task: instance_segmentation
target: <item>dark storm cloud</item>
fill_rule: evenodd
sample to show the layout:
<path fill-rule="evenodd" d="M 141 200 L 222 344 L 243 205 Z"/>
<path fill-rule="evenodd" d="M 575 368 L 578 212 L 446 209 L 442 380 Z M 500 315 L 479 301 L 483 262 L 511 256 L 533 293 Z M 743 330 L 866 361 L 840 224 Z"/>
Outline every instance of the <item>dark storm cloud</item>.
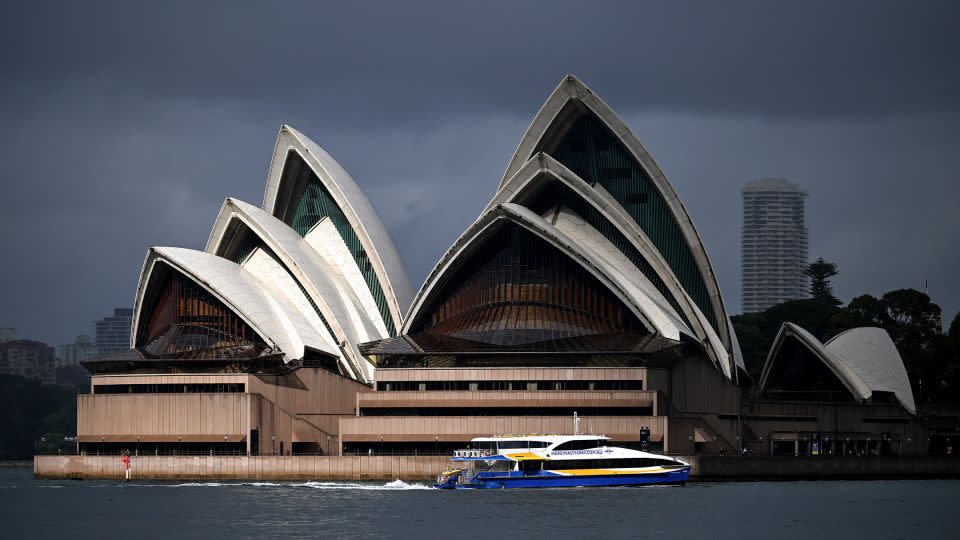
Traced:
<path fill-rule="evenodd" d="M 0 9 L 0 107 L 5 129 L 0 134 L 0 176 L 7 261 L 0 265 L 0 326 L 19 326 L 23 335 L 65 342 L 115 305 L 130 305 L 146 247 L 154 243 L 201 247 L 225 195 L 259 203 L 278 124 L 291 123 L 328 149 L 361 184 L 391 229 L 416 287 L 445 248 L 475 217 L 490 196 L 527 123 L 565 72 L 577 73 L 620 113 L 667 171 L 701 230 L 733 312 L 738 304 L 739 185 L 758 176 L 786 176 L 810 189 L 811 255 L 833 257 L 842 265 L 838 288 L 847 296 L 933 281 L 935 298 L 953 314 L 960 305 L 960 285 L 951 282 L 960 264 L 948 232 L 960 229 L 952 204 L 959 192 L 949 171 L 960 143 L 956 128 L 960 104 L 960 43 L 953 32 L 960 10 L 953 2 L 807 2 L 790 4 L 765 2 L 727 3 L 482 2 L 472 3 L 167 2 L 138 7 L 127 2 L 9 3 Z"/>
<path fill-rule="evenodd" d="M 886 1 L 777 3 L 764 0 L 751 2 L 547 2 L 416 3 L 412 2 L 291 2 L 269 3 L 212 2 L 160 3 L 134 8 L 127 2 L 92 6 L 87 2 L 55 4 L 16 3 L 6 22 L 4 53 L 15 83 L 47 89 L 84 81 L 120 95 L 252 100 L 274 104 L 286 101 L 329 101 L 351 119 L 383 121 L 412 114 L 447 115 L 452 111 L 491 110 L 529 114 L 529 104 L 518 98 L 518 89 L 535 89 L 535 96 L 570 70 L 590 80 L 605 81 L 609 88 L 605 94 L 623 107 L 787 114 L 870 114 L 958 107 L 959 53 L 953 30 L 960 12 L 955 3 Z"/>

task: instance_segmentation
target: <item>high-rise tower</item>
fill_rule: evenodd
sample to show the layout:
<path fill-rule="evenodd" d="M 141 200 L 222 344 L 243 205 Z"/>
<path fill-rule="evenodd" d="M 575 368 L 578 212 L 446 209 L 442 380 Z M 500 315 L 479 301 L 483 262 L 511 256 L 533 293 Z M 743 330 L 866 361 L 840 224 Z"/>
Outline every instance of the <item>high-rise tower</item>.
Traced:
<path fill-rule="evenodd" d="M 747 183 L 742 190 L 743 201 L 742 252 L 742 308 L 744 313 L 763 311 L 771 306 L 787 301 L 806 297 L 807 278 L 802 273 L 808 261 L 808 235 L 804 217 L 804 201 L 808 193 L 795 184 L 779 178 L 768 178 Z"/>

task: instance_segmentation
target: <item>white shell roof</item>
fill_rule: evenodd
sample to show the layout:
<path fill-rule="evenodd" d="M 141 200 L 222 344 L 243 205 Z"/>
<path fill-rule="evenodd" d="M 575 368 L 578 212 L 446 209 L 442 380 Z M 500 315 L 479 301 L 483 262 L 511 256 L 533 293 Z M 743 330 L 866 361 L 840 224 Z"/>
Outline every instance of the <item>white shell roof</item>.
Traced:
<path fill-rule="evenodd" d="M 500 188 L 504 187 L 534 154 L 540 142 L 557 122 L 564 121 L 558 116 L 568 102 L 576 101 L 607 126 L 610 130 L 632 154 L 637 163 L 644 168 L 671 211 L 688 244 L 709 292 L 714 315 L 720 326 L 717 332 L 727 350 L 733 353 L 728 327 L 724 322 L 728 317 L 716 276 L 699 234 L 676 192 L 656 162 L 622 120 L 606 103 L 581 81 L 573 75 L 568 75 L 560 83 L 541 108 L 522 138 L 501 180 Z"/>
<path fill-rule="evenodd" d="M 736 367 L 721 338 L 711 326 L 699 308 L 686 292 L 660 252 L 656 248 L 643 231 L 616 200 L 600 186 L 592 186 L 551 156 L 541 152 L 536 154 L 501 187 L 487 207 L 488 210 L 501 203 L 515 203 L 527 192 L 545 181 L 561 182 L 616 227 L 649 264 L 671 292 L 692 326 L 688 326 L 647 278 L 640 279 L 643 273 L 616 248 L 617 253 L 612 255 L 620 262 L 616 265 L 624 275 L 643 281 L 644 295 L 661 305 L 666 316 L 678 319 L 678 327 L 704 344 L 714 360 L 728 378 L 734 376 Z M 588 250 L 600 243 L 611 244 L 601 234 L 599 239 L 595 238 L 579 243 Z"/>
<path fill-rule="evenodd" d="M 357 234 L 369 258 L 389 304 L 395 327 L 400 328 L 402 324 L 402 316 L 410 304 L 414 294 L 402 260 L 385 226 L 370 201 L 347 171 L 329 154 L 306 136 L 289 126 L 283 125 L 280 130 L 270 168 L 262 209 L 272 214 L 278 197 L 283 168 L 289 151 L 294 151 L 307 163 L 331 194 Z"/>
<path fill-rule="evenodd" d="M 181 248 L 165 247 L 154 247 L 149 250 L 144 266 L 144 273 L 141 277 L 134 311 L 132 335 L 136 336 L 145 293 L 157 261 L 166 263 L 201 286 L 236 313 L 270 346 L 283 352 L 285 361 L 297 360 L 304 357 L 306 347 L 339 357 L 339 351 L 333 350 L 296 308 L 285 299 L 275 297 L 268 292 L 259 281 L 239 266 L 230 261 L 204 252 Z"/>
<path fill-rule="evenodd" d="M 643 306 L 643 311 L 648 314 L 656 314 L 655 318 L 669 321 L 670 327 L 660 323 L 657 328 L 666 328 L 672 333 L 676 330 L 678 340 L 680 332 L 697 339 L 697 337 L 663 296 L 643 274 L 636 270 L 632 263 L 608 240 L 597 230 L 569 209 L 564 208 L 550 216 L 544 216 L 545 220 L 565 235 L 586 255 L 597 262 L 602 262 L 606 273 L 616 277 L 618 282 L 622 283 L 630 297 L 637 303 Z"/>
<path fill-rule="evenodd" d="M 915 414 L 916 409 L 912 391 L 902 359 L 886 330 L 871 327 L 858 328 L 839 334 L 824 344 L 803 328 L 789 322 L 783 324 L 767 357 L 759 387 L 764 388 L 783 341 L 788 337 L 795 337 L 826 365 L 858 400 L 869 399 L 874 391 L 893 392 L 906 409 Z"/>
<path fill-rule="evenodd" d="M 235 219 L 239 220 L 251 229 L 277 255 L 299 283 L 308 293 L 333 331 L 336 339 L 342 343 L 353 371 L 361 370 L 363 377 L 368 381 L 373 379 L 373 368 L 356 349 L 356 344 L 387 337 L 385 330 L 367 317 L 363 317 L 366 313 L 353 290 L 340 275 L 323 260 L 296 231 L 266 211 L 237 199 L 228 198 L 225 202 L 211 232 L 205 250 L 212 255 L 217 252 L 230 222 Z"/>
<path fill-rule="evenodd" d="M 844 332 L 827 341 L 825 346 L 828 351 L 851 369 L 869 387 L 874 390 L 893 392 L 909 411 L 915 412 L 916 408 L 911 385 L 902 358 L 888 333 L 881 328 L 869 327 L 861 327 Z"/>

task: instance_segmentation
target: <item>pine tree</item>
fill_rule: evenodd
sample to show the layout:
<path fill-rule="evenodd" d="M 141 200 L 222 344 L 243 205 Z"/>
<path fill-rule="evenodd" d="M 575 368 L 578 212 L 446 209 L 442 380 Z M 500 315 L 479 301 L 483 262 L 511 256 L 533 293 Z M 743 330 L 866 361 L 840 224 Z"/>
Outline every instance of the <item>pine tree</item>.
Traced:
<path fill-rule="evenodd" d="M 834 294 L 830 278 L 838 274 L 837 264 L 826 261 L 821 257 L 811 263 L 803 270 L 803 274 L 810 278 L 810 286 L 809 290 L 811 298 L 835 305 L 840 305 L 841 303 Z"/>

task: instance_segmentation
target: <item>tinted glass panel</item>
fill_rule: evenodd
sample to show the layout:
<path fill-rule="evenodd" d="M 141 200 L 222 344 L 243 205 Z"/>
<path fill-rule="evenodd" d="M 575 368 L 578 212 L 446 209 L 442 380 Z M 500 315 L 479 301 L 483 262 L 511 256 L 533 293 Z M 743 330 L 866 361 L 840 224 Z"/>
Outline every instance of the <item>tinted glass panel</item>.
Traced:
<path fill-rule="evenodd" d="M 138 327 L 137 346 L 144 346 L 149 354 L 160 356 L 188 354 L 203 357 L 235 356 L 238 351 L 245 351 L 242 355 L 255 354 L 267 347 L 257 334 L 239 317 L 230 309 L 199 285 L 164 263 L 158 263 L 158 268 L 154 270 L 155 279 L 159 279 L 158 293 L 153 295 L 148 315 Z"/>
<path fill-rule="evenodd" d="M 530 209 L 539 214 L 561 205 L 572 210 L 613 244 L 629 261 L 635 265 L 654 286 L 668 301 L 685 322 L 689 323 L 680 305 L 665 283 L 642 254 L 634 246 L 619 228 L 615 226 L 594 207 L 558 180 L 547 183 L 526 198 L 524 202 Z"/>
<path fill-rule="evenodd" d="M 288 189 L 293 192 L 290 200 L 278 205 L 275 210 L 277 217 L 295 229 L 301 236 L 305 236 L 315 225 L 325 218 L 329 218 L 343 240 L 358 266 L 371 293 L 390 335 L 397 335 L 384 292 L 367 254 L 356 233 L 341 209 L 325 186 L 312 170 L 296 152 L 290 152 L 287 157 L 281 179 L 281 192 Z"/>
<path fill-rule="evenodd" d="M 587 114 L 579 118 L 554 147 L 544 149 L 586 181 L 590 183 L 598 183 L 618 201 L 647 235 L 663 256 L 685 289 L 707 318 L 712 326 L 719 331 L 715 315 L 710 302 L 709 292 L 690 249 L 666 202 L 654 186 L 652 181 L 631 154 L 603 124 L 591 115 Z"/>

